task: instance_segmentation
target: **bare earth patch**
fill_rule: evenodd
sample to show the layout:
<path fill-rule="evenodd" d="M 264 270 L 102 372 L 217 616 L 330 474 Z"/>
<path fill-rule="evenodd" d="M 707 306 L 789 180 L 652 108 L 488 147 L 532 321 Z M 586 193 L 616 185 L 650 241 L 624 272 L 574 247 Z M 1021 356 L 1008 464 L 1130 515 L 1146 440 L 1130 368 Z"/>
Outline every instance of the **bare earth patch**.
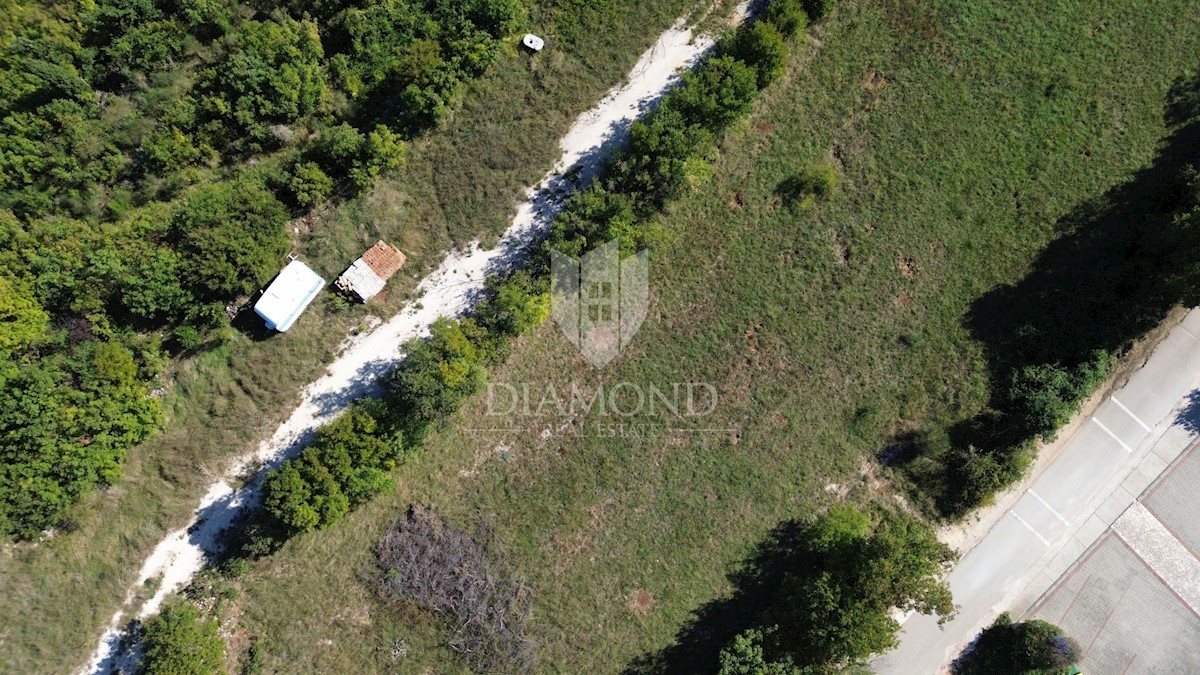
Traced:
<path fill-rule="evenodd" d="M 646 616 L 654 607 L 655 601 L 652 595 L 644 589 L 638 589 L 631 594 L 627 605 L 630 611 L 639 616 Z"/>

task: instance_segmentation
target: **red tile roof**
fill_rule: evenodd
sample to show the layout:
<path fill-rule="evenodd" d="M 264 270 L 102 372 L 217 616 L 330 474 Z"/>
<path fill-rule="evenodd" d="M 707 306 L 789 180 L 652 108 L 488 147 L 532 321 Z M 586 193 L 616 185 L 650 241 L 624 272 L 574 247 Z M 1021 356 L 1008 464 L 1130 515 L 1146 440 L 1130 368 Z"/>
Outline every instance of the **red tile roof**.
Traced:
<path fill-rule="evenodd" d="M 361 258 L 381 280 L 387 280 L 406 263 L 406 258 L 400 250 L 380 240 L 364 253 Z"/>

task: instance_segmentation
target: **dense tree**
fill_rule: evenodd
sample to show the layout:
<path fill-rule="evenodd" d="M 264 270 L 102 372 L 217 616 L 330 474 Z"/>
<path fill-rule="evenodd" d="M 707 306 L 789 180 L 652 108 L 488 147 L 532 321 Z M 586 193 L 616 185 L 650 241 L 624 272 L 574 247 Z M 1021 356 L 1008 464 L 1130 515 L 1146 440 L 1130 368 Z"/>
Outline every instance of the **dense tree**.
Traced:
<path fill-rule="evenodd" d="M 260 287 L 281 267 L 289 247 L 288 239 L 282 228 L 288 217 L 285 207 L 259 183 L 246 180 L 212 186 L 198 192 L 181 206 L 172 219 L 171 228 L 174 235 L 179 238 L 181 252 L 187 259 L 184 277 L 197 297 L 221 301 L 227 301 Z"/>
<path fill-rule="evenodd" d="M 26 348 L 38 341 L 45 335 L 48 325 L 48 316 L 31 294 L 28 288 L 16 280 L 0 275 L 0 360 Z"/>
<path fill-rule="evenodd" d="M 210 119 L 202 129 L 205 137 L 215 142 L 228 139 L 224 130 L 227 125 L 238 129 L 248 137 L 245 149 L 258 150 L 277 144 L 277 139 L 268 127 L 272 124 L 289 124 L 313 113 L 327 103 L 329 97 L 323 66 L 323 49 L 316 24 L 312 21 L 288 19 L 277 21 L 245 21 L 230 38 L 230 46 L 221 61 L 200 74 L 198 86 L 200 107 Z"/>
<path fill-rule="evenodd" d="M 893 647 L 900 627 L 891 614 L 894 609 L 938 615 L 943 620 L 955 612 L 950 593 L 940 579 L 955 554 L 937 539 L 931 527 L 909 516 L 883 509 L 868 515 L 853 507 L 836 507 L 809 527 L 804 540 L 806 566 L 789 574 L 766 616 L 766 624 L 779 626 L 771 638 L 775 658 L 792 658 L 798 666 L 820 670 L 841 668 Z"/>

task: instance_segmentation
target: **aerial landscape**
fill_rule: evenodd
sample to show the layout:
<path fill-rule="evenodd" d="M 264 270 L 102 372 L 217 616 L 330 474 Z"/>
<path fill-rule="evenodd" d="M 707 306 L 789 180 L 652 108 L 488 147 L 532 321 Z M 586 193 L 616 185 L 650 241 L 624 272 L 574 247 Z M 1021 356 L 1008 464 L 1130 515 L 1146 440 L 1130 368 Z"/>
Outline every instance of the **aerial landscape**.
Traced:
<path fill-rule="evenodd" d="M 1200 64 L 1200 2 L 931 0 L 0 0 L 0 672 L 87 674 L 413 673 L 1034 675 L 1200 673 Z"/>

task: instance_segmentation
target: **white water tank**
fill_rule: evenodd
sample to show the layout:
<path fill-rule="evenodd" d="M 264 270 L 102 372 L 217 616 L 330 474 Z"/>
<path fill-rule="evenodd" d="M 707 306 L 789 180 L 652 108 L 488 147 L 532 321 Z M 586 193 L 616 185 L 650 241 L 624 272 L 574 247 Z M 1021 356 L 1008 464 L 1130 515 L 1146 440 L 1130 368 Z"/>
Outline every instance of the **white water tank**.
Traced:
<path fill-rule="evenodd" d="M 529 49 L 535 52 L 540 52 L 544 47 L 544 39 L 534 34 L 526 34 L 522 40 L 522 44 Z"/>

